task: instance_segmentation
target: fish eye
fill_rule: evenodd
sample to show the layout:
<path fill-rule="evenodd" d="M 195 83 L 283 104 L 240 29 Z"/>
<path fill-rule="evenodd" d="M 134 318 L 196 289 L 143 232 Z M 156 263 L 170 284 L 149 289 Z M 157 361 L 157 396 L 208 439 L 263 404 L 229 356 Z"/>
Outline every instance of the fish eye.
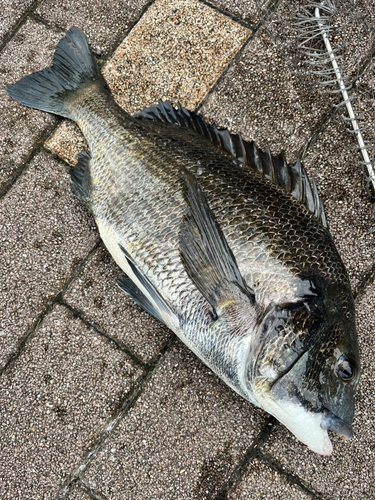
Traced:
<path fill-rule="evenodd" d="M 356 373 L 356 371 L 354 365 L 350 363 L 350 362 L 346 356 L 341 356 L 338 363 L 338 374 L 341 379 L 345 382 L 349 382 L 350 381 L 355 377 Z"/>

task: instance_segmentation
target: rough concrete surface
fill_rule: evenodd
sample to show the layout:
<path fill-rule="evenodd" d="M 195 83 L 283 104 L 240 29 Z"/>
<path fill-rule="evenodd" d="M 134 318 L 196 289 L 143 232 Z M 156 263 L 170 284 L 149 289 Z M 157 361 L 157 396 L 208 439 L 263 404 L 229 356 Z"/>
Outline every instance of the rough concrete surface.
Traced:
<path fill-rule="evenodd" d="M 3 366 L 9 356 L 16 348 L 17 344 L 29 330 L 46 307 L 67 282 L 69 278 L 94 245 L 98 238 L 94 227 L 94 223 L 81 203 L 73 196 L 70 186 L 70 180 L 66 166 L 62 165 L 48 154 L 43 152 L 35 157 L 23 175 L 2 200 L 0 216 L 0 241 L 2 257 L 0 261 L 1 288 L 0 293 L 1 299 L 0 322 L 1 328 L 0 347 L 0 366 Z"/>
<path fill-rule="evenodd" d="M 79 311 L 92 323 L 102 331 L 109 335 L 143 361 L 148 362 L 157 356 L 159 352 L 170 337 L 170 333 L 166 327 L 143 311 L 122 291 L 117 286 L 115 280 L 125 275 L 114 262 L 107 250 L 102 245 L 89 259 L 79 276 L 70 285 L 63 297 L 66 302 Z"/>
<path fill-rule="evenodd" d="M 9 97 L 6 93 L 6 86 L 33 72 L 38 71 L 51 64 L 53 55 L 56 45 L 62 34 L 29 20 L 25 23 L 5 47 L 0 56 L 0 113 L 1 117 L 0 138 L 0 189 L 7 183 L 18 167 L 31 153 L 34 145 L 39 142 L 43 135 L 56 121 L 56 117 L 22 106 Z"/>
<path fill-rule="evenodd" d="M 112 0 L 109 2 L 104 2 L 85 0 L 77 2 L 73 0 L 66 0 L 62 2 L 52 2 L 48 0 L 44 0 L 39 5 L 35 12 L 43 19 L 58 29 L 65 31 L 73 26 L 80 28 L 85 34 L 95 54 L 100 57 L 106 57 L 124 37 L 132 26 L 139 18 L 148 0 Z"/>
<path fill-rule="evenodd" d="M 309 493 L 301 489 L 299 486 L 292 483 L 271 467 L 259 459 L 253 459 L 249 464 L 246 472 L 238 485 L 231 490 L 228 496 L 228 500 L 246 500 L 250 498 L 259 499 L 276 498 L 279 500 L 311 500 L 312 498 Z"/>
<path fill-rule="evenodd" d="M 148 498 L 159 498 L 168 499 L 185 498 L 203 500 L 214 497 L 254 439 L 264 422 L 265 414 L 246 402 L 227 387 L 186 348 L 180 342 L 176 344 L 166 356 L 142 395 L 120 424 L 112 439 L 106 443 L 83 475 L 83 480 L 104 495 L 117 500 Z"/>
<path fill-rule="evenodd" d="M 0 384 L 0 406 L 2 426 L 0 453 L 0 484 L 1 498 L 5 500 L 45 498 L 54 498 L 65 479 L 80 462 L 118 410 L 121 403 L 141 374 L 141 370 L 110 342 L 98 336 L 63 307 L 58 306 L 44 320 L 16 362 L 2 377 Z"/>
<path fill-rule="evenodd" d="M 272 4 L 272 0 L 207 0 L 207 3 L 234 17 L 240 21 L 254 25 L 259 22 L 260 18 L 267 13 L 267 8 Z"/>
<path fill-rule="evenodd" d="M 17 24 L 30 7 L 34 3 L 33 0 L 2 0 L 1 5 L 0 33 L 0 43 L 2 46 L 5 40 L 9 35 L 11 31 L 15 28 Z"/>
<path fill-rule="evenodd" d="M 334 108 L 340 95 L 325 94 L 317 76 L 310 73 L 307 59 L 296 47 L 296 29 L 290 24 L 305 0 L 283 1 L 239 0 L 140 0 L 44 2 L 2 2 L 0 62 L 0 368 L 0 452 L 0 498 L 15 500 L 43 499 L 64 500 L 114 499 L 233 500 L 245 499 L 370 500 L 374 499 L 374 420 L 375 344 L 374 337 L 375 223 L 355 139 L 339 116 L 346 110 Z M 64 30 L 71 26 L 82 27 L 118 102 L 131 114 L 159 99 L 169 99 L 197 110 L 211 122 L 236 132 L 264 147 L 269 144 L 274 153 L 284 150 L 290 163 L 301 153 L 308 173 L 315 177 L 325 208 L 331 232 L 345 264 L 356 296 L 357 320 L 361 353 L 362 375 L 357 398 L 352 442 L 332 435 L 334 450 L 332 457 L 319 457 L 296 440 L 288 430 L 230 390 L 163 326 L 138 308 L 114 283 L 121 273 L 99 241 L 93 218 L 71 192 L 67 163 L 75 165 L 78 153 L 88 145 L 73 123 L 44 113 L 20 106 L 5 94 L 7 84 L 51 64 L 53 51 Z M 363 126 L 367 124 L 366 142 L 374 142 L 374 65 L 372 60 L 374 0 L 357 1 L 355 10 L 341 9 L 332 22 L 331 44 L 343 44 L 346 75 L 358 77 L 358 98 L 353 103 Z M 314 50 L 322 49 L 321 41 L 316 42 Z"/>
<path fill-rule="evenodd" d="M 67 500 L 92 500 L 93 497 L 86 492 L 80 485 L 75 485 L 70 491 L 68 495 Z"/>

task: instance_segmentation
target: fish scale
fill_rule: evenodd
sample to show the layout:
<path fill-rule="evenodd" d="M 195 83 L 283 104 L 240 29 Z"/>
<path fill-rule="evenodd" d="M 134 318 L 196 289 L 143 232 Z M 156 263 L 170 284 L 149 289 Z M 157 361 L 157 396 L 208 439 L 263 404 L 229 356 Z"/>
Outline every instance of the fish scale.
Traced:
<path fill-rule="evenodd" d="M 176 109 L 168 102 L 152 106 L 131 117 L 115 103 L 83 35 L 77 28 L 72 28 L 58 44 L 52 67 L 27 77 L 8 87 L 8 93 L 23 104 L 71 118 L 78 123 L 89 144 L 90 157 L 81 153 L 76 167 L 71 174 L 73 189 L 93 213 L 101 236 L 110 253 L 129 278 L 118 279 L 118 285 L 145 310 L 173 330 L 187 346 L 241 396 L 275 416 L 315 452 L 326 455 L 333 451 L 327 430 L 351 438 L 355 391 L 360 374 L 353 299 L 346 270 L 329 233 L 323 207 L 314 182 L 310 182 L 299 160 L 291 167 L 286 164 L 282 155 L 275 157 L 227 131 L 221 131 L 180 106 Z"/>

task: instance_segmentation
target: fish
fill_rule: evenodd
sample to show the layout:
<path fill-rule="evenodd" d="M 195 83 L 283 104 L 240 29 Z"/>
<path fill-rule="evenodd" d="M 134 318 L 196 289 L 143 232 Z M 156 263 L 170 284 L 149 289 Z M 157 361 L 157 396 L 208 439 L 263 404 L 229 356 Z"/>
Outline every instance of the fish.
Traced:
<path fill-rule="evenodd" d="M 361 374 L 353 297 L 347 272 L 330 234 L 323 204 L 314 181 L 310 181 L 300 159 L 292 166 L 287 164 L 282 153 L 275 156 L 227 130 L 221 130 L 179 105 L 175 108 L 169 101 L 154 104 L 131 117 L 116 103 L 82 32 L 72 27 L 58 43 L 51 67 L 25 77 L 7 88 L 8 95 L 24 105 L 76 121 L 86 139 L 91 153 L 79 153 L 77 165 L 71 170 L 72 189 L 93 215 L 103 242 L 126 276 L 118 280 L 117 285 L 142 308 L 169 328 L 209 367 L 231 388 L 251 403 L 274 416 L 313 452 L 328 456 L 333 450 L 328 431 L 351 439 L 355 392 Z"/>

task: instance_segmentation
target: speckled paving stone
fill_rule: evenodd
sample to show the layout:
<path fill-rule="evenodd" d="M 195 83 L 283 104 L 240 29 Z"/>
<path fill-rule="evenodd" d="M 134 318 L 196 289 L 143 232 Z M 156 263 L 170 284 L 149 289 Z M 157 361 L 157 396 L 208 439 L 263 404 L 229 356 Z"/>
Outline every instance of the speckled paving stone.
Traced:
<path fill-rule="evenodd" d="M 122 291 L 116 286 L 115 279 L 124 276 L 123 272 L 115 263 L 105 248 L 101 246 L 89 260 L 78 277 L 72 283 L 64 296 L 64 300 L 76 309 L 83 313 L 84 317 L 100 329 L 130 350 L 139 358 L 147 363 L 158 354 L 169 338 L 171 334 L 167 328 L 142 310 Z"/>
<path fill-rule="evenodd" d="M 32 325 L 51 299 L 56 295 L 95 243 L 98 237 L 93 219 L 89 216 L 86 210 L 71 192 L 69 175 L 66 168 L 46 153 L 40 153 L 32 162 L 28 169 L 8 193 L 0 202 L 0 279 L 1 283 L 0 296 L 0 366 L 4 363 L 9 355 L 16 347 L 17 343 Z"/>
<path fill-rule="evenodd" d="M 325 494 L 327 498 L 334 500 L 345 500 L 349 499 L 370 500 L 374 498 L 375 471 L 374 467 L 375 449 L 374 390 L 375 378 L 375 304 L 374 300 L 375 292 L 375 284 L 370 284 L 362 295 L 356 300 L 359 338 L 361 353 L 362 373 L 357 395 L 355 417 L 353 425 L 354 437 L 351 441 L 345 441 L 338 436 L 331 435 L 334 448 L 333 454 L 329 457 L 321 457 L 311 452 L 294 438 L 290 434 L 284 427 L 278 425 L 269 442 L 263 447 L 263 451 L 279 461 L 287 470 L 291 471 L 312 485 L 314 489 Z"/>
<path fill-rule="evenodd" d="M 116 51 L 104 68 L 103 73 L 118 103 L 128 112 L 132 114 L 160 99 L 178 102 L 190 109 L 194 109 L 204 97 L 241 46 L 250 33 L 247 29 L 196 0 L 180 0 L 172 2 L 168 0 L 158 0 L 147 11 Z M 68 160 L 73 163 L 78 152 L 75 143 L 80 139 L 59 128 L 47 147 L 56 154 L 61 155 L 66 148 L 70 149 Z M 60 145 L 64 140 L 65 146 Z"/>
<path fill-rule="evenodd" d="M 1 3 L 0 31 L 0 46 L 9 33 L 16 25 L 20 18 L 24 15 L 34 2 L 31 0 L 2 0 Z"/>
<path fill-rule="evenodd" d="M 61 485 L 78 465 L 118 409 L 121 402 L 134 385 L 141 373 L 123 353 L 106 340 L 97 336 L 63 307 L 59 306 L 43 320 L 37 331 L 13 366 L 0 380 L 0 414 L 2 431 L 0 437 L 0 488 L 2 500 L 55 499 Z"/>
<path fill-rule="evenodd" d="M 309 174 L 314 177 L 323 200 L 330 230 L 340 254 L 346 266 L 351 279 L 352 287 L 356 286 L 362 275 L 375 262 L 375 233 L 370 230 L 375 227 L 375 220 L 371 218 L 373 207 L 365 188 L 365 177 L 362 172 L 360 163 L 362 159 L 356 148 L 356 142 L 354 137 L 346 131 L 346 124 L 342 121 L 335 120 L 330 122 L 318 137 L 317 141 L 312 145 L 304 159 L 304 163 Z"/>
<path fill-rule="evenodd" d="M 298 486 L 294 484 L 289 483 L 286 478 L 273 469 L 264 462 L 254 458 L 248 465 L 246 470 L 240 480 L 229 492 L 227 500 L 248 500 L 252 499 L 263 500 L 312 500 L 311 495 L 307 493 Z"/>
<path fill-rule="evenodd" d="M 85 34 L 94 52 L 107 54 L 110 51 L 122 40 L 130 28 L 139 17 L 143 9 L 150 0 L 112 0 L 109 2 L 82 0 L 78 2 L 74 0 L 66 0 L 52 3 L 48 0 L 43 0 L 39 6 L 36 12 L 46 20 L 61 29 L 66 30 L 73 26 L 80 28 Z"/>
<path fill-rule="evenodd" d="M 49 114 L 20 105 L 6 94 L 6 87 L 10 84 L 14 83 L 24 76 L 42 69 L 51 64 L 55 47 L 61 36 L 54 31 L 32 21 L 27 21 L 26 23 L 7 45 L 0 55 L 0 113 L 1 117 L 0 138 L 0 190 L 14 173 L 18 165 L 24 161 L 30 153 L 34 144 L 39 141 L 47 129 L 55 123 L 56 118 Z"/>
<path fill-rule="evenodd" d="M 272 3 L 272 0 L 207 0 L 208 3 L 241 20 L 253 25 L 259 22 L 259 21 L 267 12 L 267 10 Z"/>
<path fill-rule="evenodd" d="M 137 500 L 143 498 L 170 500 L 211 499 L 225 483 L 265 421 L 265 414 L 244 400 L 226 386 L 183 345 L 177 342 L 158 368 L 139 399 L 122 421 L 109 441 L 104 444 L 83 476 L 84 482 L 110 500 Z"/>

